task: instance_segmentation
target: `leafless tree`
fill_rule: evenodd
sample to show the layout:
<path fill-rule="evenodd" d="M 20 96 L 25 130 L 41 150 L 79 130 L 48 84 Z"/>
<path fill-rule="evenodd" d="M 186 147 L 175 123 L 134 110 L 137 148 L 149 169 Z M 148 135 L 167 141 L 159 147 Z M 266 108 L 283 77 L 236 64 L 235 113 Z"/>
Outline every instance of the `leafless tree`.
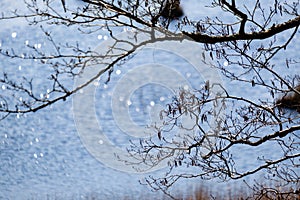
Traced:
<path fill-rule="evenodd" d="M 153 125 L 151 130 L 155 133 L 155 137 L 135 143 L 127 151 L 137 160 L 136 164 L 143 162 L 150 166 L 154 166 L 166 159 L 169 164 L 168 172 L 164 178 L 149 177 L 146 181 L 152 188 L 166 192 L 178 180 L 184 178 L 196 178 L 209 179 L 218 178 L 222 180 L 237 179 L 263 172 L 266 177 L 277 184 L 271 188 L 257 183 L 251 187 L 256 193 L 257 197 L 263 196 L 272 198 L 275 194 L 282 199 L 299 197 L 299 165 L 299 138 L 300 123 L 299 114 L 299 74 L 281 73 L 295 70 L 299 64 L 298 53 L 291 53 L 298 43 L 300 19 L 299 12 L 299 1 L 260 1 L 211 0 L 206 2 L 209 9 L 222 11 L 226 19 L 208 13 L 204 18 L 190 19 L 183 12 L 178 1 L 148 0 L 106 0 L 82 0 L 85 4 L 75 8 L 71 5 L 72 1 L 26 0 L 27 12 L 16 11 L 1 14 L 1 21 L 26 19 L 30 25 L 38 27 L 43 33 L 53 50 L 49 52 L 44 52 L 36 46 L 27 45 L 26 53 L 21 53 L 15 49 L 1 47 L 2 57 L 18 60 L 37 60 L 44 69 L 49 70 L 48 80 L 51 89 L 43 92 L 35 90 L 34 79 L 26 77 L 16 79 L 4 71 L 0 77 L 0 81 L 5 90 L 0 96 L 1 100 L 0 109 L 2 119 L 11 114 L 21 114 L 37 111 L 58 101 L 68 98 L 95 81 L 101 76 L 108 74 L 108 82 L 116 65 L 121 64 L 131 57 L 138 48 L 148 43 L 170 40 L 178 42 L 189 39 L 202 44 L 214 62 L 214 66 L 227 80 L 237 84 L 249 93 L 259 91 L 266 92 L 260 97 L 239 95 L 223 86 L 204 83 L 203 87 L 192 90 L 181 90 L 160 114 L 164 122 L 162 126 Z M 75 27 L 82 34 L 96 33 L 105 27 L 115 42 L 110 51 L 102 54 L 76 44 L 63 44 L 56 42 L 55 37 L 51 32 L 53 25 L 71 28 Z M 74 79 L 85 70 L 98 64 L 106 66 L 84 83 L 74 88 L 66 83 L 66 79 Z M 133 43 L 117 38 L 118 28 L 125 28 L 133 29 L 132 36 L 138 38 L 141 32 L 149 35 L 150 40 Z M 237 154 L 242 150 L 249 151 L 250 159 L 259 161 L 245 170 L 236 165 Z M 254 150 L 267 145 L 281 150 L 275 155 L 269 152 L 264 152 L 260 155 L 253 155 Z M 179 121 L 187 116 L 194 121 L 194 127 L 186 127 Z M 213 96 L 211 91 L 217 87 L 223 92 Z M 54 9 L 54 3 L 60 3 L 62 10 Z M 214 110 L 216 104 L 222 105 L 220 110 Z M 185 171 L 186 167 L 195 169 L 188 173 Z M 181 130 L 185 133 L 177 135 L 175 130 Z M 155 34 L 153 29 L 159 30 L 162 34 Z M 121 48 L 125 43 L 129 48 Z M 23 97 L 17 100 L 16 94 Z"/>

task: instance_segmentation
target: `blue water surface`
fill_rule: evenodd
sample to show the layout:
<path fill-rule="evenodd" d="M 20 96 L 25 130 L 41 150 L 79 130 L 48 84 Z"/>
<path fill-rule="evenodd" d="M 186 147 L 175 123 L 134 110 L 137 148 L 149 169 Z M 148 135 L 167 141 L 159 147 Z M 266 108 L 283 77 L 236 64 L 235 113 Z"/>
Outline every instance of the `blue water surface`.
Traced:
<path fill-rule="evenodd" d="M 94 197 L 101 199 L 138 199 L 140 195 L 150 194 L 157 199 L 167 197 L 160 193 L 152 193 L 146 186 L 140 185 L 139 180 L 150 174 L 137 174 L 122 172 L 108 167 L 93 157 L 84 146 L 78 134 L 74 120 L 72 105 L 72 98 L 70 98 L 33 113 L 10 115 L 0 122 L 0 199 L 89 199 Z M 124 133 L 115 123 L 112 115 L 111 98 L 115 84 L 131 69 L 146 62 L 167 65 L 181 73 L 190 83 L 190 88 L 196 88 L 204 82 L 203 78 L 187 61 L 168 52 L 160 51 L 146 50 L 141 52 L 126 64 L 116 68 L 109 83 L 105 84 L 106 74 L 99 82 L 99 88 L 95 90 L 96 108 L 96 115 L 102 129 L 110 140 L 125 151 L 132 137 Z M 56 50 L 45 37 L 39 26 L 27 26 L 25 21 L 20 20 L 13 23 L 3 22 L 0 31 L 0 48 L 9 49 L 14 48 L 19 55 L 27 51 L 26 45 L 29 44 L 50 53 Z M 143 85 L 131 95 L 129 110 L 132 120 L 141 127 L 146 127 L 151 121 L 151 109 L 158 105 L 164 107 L 172 98 L 176 91 L 172 91 L 162 85 L 156 84 Z M 34 78 L 35 91 L 37 95 L 45 94 L 51 85 L 49 74 L 53 73 L 52 69 L 46 68 L 37 61 L 33 60 L 22 61 L 17 59 L 11 59 L 0 56 L 0 72 L 7 72 L 8 76 L 12 77 L 17 81 L 25 77 Z M 54 39 L 61 44 L 78 42 L 81 46 L 95 48 L 109 37 L 108 31 L 104 29 L 94 33 L 83 35 L 78 33 L 75 27 L 61 27 L 49 27 L 54 33 Z M 236 149 L 242 153 L 235 155 L 240 162 L 235 164 L 245 170 L 256 165 L 253 160 L 263 151 L 271 157 L 275 150 L 269 151 L 270 147 L 268 143 L 252 152 L 245 149 Z M 247 87 L 247 91 L 239 83 L 224 80 L 224 85 L 233 94 L 239 95 L 243 93 L 244 97 L 259 98 L 270 98 L 270 94 L 263 89 Z M 183 7 L 192 18 L 196 18 L 199 13 L 198 2 L 190 0 L 184 2 Z M 193 188 L 199 180 L 187 182 L 181 182 L 174 190 L 187 190 Z M 0 7 L 16 8 L 21 6 L 7 0 L 0 3 Z M 63 83 L 71 89 L 75 81 L 67 76 L 63 78 Z M 286 52 L 277 56 L 274 61 L 279 65 L 285 63 L 284 57 Z M 291 67 L 289 71 L 283 70 L 282 74 L 292 75 L 300 71 L 296 68 Z M 292 50 L 286 50 L 291 54 L 299 52 L 300 45 L 292 44 Z M 0 92 L 11 94 L 4 86 L 0 85 Z M 15 96 L 11 101 L 18 102 L 22 96 Z M 163 175 L 163 170 L 157 170 L 154 175 Z M 82 6 L 82 2 L 75 1 L 74 5 Z M 60 1 L 57 1 L 56 7 L 61 10 Z M 209 182 L 212 188 L 217 182 Z M 204 11 L 200 15 L 207 15 Z"/>

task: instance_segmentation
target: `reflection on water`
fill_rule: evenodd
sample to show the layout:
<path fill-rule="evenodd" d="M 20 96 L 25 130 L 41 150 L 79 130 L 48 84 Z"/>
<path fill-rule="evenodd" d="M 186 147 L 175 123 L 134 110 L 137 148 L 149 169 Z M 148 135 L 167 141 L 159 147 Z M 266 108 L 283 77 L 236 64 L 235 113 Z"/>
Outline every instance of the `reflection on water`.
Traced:
<path fill-rule="evenodd" d="M 0 122 L 0 199 L 44 199 L 49 195 L 50 199 L 56 197 L 63 199 L 85 199 L 87 193 L 103 198 L 117 199 L 134 194 L 142 194 L 150 191 L 145 187 L 138 184 L 138 180 L 142 179 L 145 175 L 130 174 L 111 169 L 105 166 L 88 153 L 77 134 L 72 112 L 72 101 L 70 99 L 37 112 L 23 115 L 11 115 L 4 120 Z M 180 72 L 190 83 L 192 88 L 197 88 L 203 81 L 201 76 L 185 61 L 167 52 L 159 51 L 154 52 L 146 50 L 130 60 L 127 64 L 115 70 L 111 80 L 108 84 L 104 84 L 107 77 L 93 84 L 98 87 L 95 95 L 97 116 L 99 121 L 103 123 L 101 127 L 110 139 L 117 145 L 125 149 L 128 142 L 132 137 L 124 133 L 114 122 L 110 103 L 115 84 L 132 68 L 145 63 L 145 57 L 150 62 L 170 66 Z M 174 92 L 158 84 L 149 84 L 141 87 L 132 94 L 130 99 L 119 98 L 119 101 L 125 101 L 128 107 L 131 118 L 138 126 L 145 127 L 155 119 L 157 112 L 170 101 Z M 33 77 L 41 98 L 50 98 L 48 76 L 49 72 L 34 61 L 19 62 L 1 57 L 0 62 L 0 71 L 5 71 L 18 80 L 24 76 Z M 0 31 L 0 48 L 16 47 L 22 54 L 25 46 L 31 45 L 38 49 L 48 48 L 49 44 L 45 41 L 41 41 L 40 34 L 33 28 L 13 26 L 7 26 Z M 235 164 L 245 169 L 254 165 L 253 159 L 261 150 L 273 155 L 275 151 L 268 151 L 271 147 L 267 144 L 253 152 L 246 149 L 237 149 L 243 153 L 235 155 L 240 162 Z M 81 44 L 93 46 L 95 41 L 103 41 L 108 39 L 107 33 L 95 34 L 80 40 Z M 237 94 L 246 91 L 234 83 L 225 83 L 228 89 Z M 263 93 L 267 93 L 256 88 L 252 88 L 244 94 L 247 95 L 263 97 Z M 67 38 L 63 38 L 65 29 L 55 37 L 72 41 L 79 36 L 75 34 Z M 22 101 L 26 97 L 18 96 L 11 101 Z M 7 87 L 1 84 L 0 91 L 7 92 Z M 67 79 L 68 86 L 72 86 L 73 82 Z M 190 186 L 186 183 L 179 186 L 182 188 Z M 278 59 L 278 63 L 286 61 Z M 293 73 L 292 68 L 291 71 L 282 73 Z M 0 101 L 1 107 L 5 102 Z M 225 61 L 224 66 L 229 65 Z M 298 73 L 297 68 L 293 72 Z M 162 173 L 158 170 L 157 174 Z"/>
<path fill-rule="evenodd" d="M 121 197 L 122 193 L 137 194 L 143 189 L 137 182 L 140 177 L 116 171 L 105 167 L 88 153 L 83 146 L 76 132 L 72 117 L 71 106 L 71 100 L 65 103 L 56 105 L 51 109 L 47 109 L 34 114 L 29 114 L 18 119 L 12 116 L 1 124 L 1 136 L 0 155 L 1 159 L 0 170 L 0 183 L 1 187 L 0 196 L 12 199 L 24 199 L 36 196 L 45 198 L 47 194 L 52 195 L 60 194 L 65 197 L 75 195 L 81 195 L 92 192 L 99 192 L 101 197 L 113 195 Z M 123 191 L 124 185 L 130 185 L 132 186 Z M 115 191 L 120 191 L 121 193 Z"/>

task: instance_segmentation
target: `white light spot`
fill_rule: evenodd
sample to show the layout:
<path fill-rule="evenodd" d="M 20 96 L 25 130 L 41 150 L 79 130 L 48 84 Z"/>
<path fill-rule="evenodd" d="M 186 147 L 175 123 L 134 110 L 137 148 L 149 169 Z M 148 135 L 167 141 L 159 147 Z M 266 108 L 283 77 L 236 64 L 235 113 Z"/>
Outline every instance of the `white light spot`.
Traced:
<path fill-rule="evenodd" d="M 124 97 L 119 97 L 119 101 L 122 101 L 120 102 L 124 101 Z"/>
<path fill-rule="evenodd" d="M 2 44 L 0 41 L 0 46 L 1 48 Z"/>
<path fill-rule="evenodd" d="M 42 45 L 40 43 L 38 44 L 34 44 L 34 48 L 39 49 L 40 49 Z"/>
<path fill-rule="evenodd" d="M 150 103 L 150 106 L 154 106 L 155 104 L 154 100 L 153 102 L 152 100 Z"/>
<path fill-rule="evenodd" d="M 45 155 L 42 153 L 40 153 L 40 157 L 43 157 Z"/>
<path fill-rule="evenodd" d="M 45 98 L 49 99 L 50 97 L 51 96 L 47 93 L 45 96 Z"/>
<path fill-rule="evenodd" d="M 18 68 L 21 72 L 22 69 L 22 66 L 20 64 Z"/>
<path fill-rule="evenodd" d="M 46 89 L 48 90 L 45 92 L 50 93 L 50 89 Z"/>
<path fill-rule="evenodd" d="M 108 36 L 104 36 L 103 39 L 106 40 L 108 39 Z"/>
<path fill-rule="evenodd" d="M 36 153 L 35 153 L 33 154 L 34 158 L 36 158 L 37 160 L 38 156 Z"/>
<path fill-rule="evenodd" d="M 40 98 L 44 98 L 44 96 L 41 92 L 40 97 Z"/>
<path fill-rule="evenodd" d="M 166 98 L 162 96 L 161 98 L 160 96 L 160 101 L 164 101 L 165 99 Z"/>
<path fill-rule="evenodd" d="M 98 35 L 97 37 L 100 41 L 103 37 L 102 35 Z"/>
<path fill-rule="evenodd" d="M 39 140 L 38 138 L 37 138 L 35 138 L 35 142 L 37 142 L 38 144 Z"/>
<path fill-rule="evenodd" d="M 2 90 L 5 90 L 6 88 L 6 86 L 4 85 L 2 85 Z"/>
<path fill-rule="evenodd" d="M 135 110 L 137 111 L 135 112 L 140 112 L 140 108 L 137 107 Z"/>
<path fill-rule="evenodd" d="M 12 32 L 11 36 L 12 38 L 16 38 L 17 36 L 17 32 Z"/>
<path fill-rule="evenodd" d="M 226 61 L 222 64 L 225 66 L 228 66 L 229 63 Z"/>
<path fill-rule="evenodd" d="M 129 106 L 133 104 L 132 103 L 129 99 L 127 102 L 128 107 Z"/>
<path fill-rule="evenodd" d="M 188 85 L 184 85 L 183 89 L 186 90 L 190 89 L 189 88 L 189 86 Z"/>
<path fill-rule="evenodd" d="M 29 45 L 29 41 L 27 39 L 25 42 L 26 47 L 27 46 Z"/>
<path fill-rule="evenodd" d="M 33 145 L 33 143 L 34 142 L 30 141 L 30 145 Z"/>
<path fill-rule="evenodd" d="M 19 97 L 19 101 L 23 102 L 21 101 L 23 101 L 22 97 Z"/>
<path fill-rule="evenodd" d="M 103 144 L 103 140 L 99 140 L 98 142 L 99 144 Z"/>
<path fill-rule="evenodd" d="M 191 73 L 186 73 L 186 77 L 189 78 L 191 75 Z"/>
<path fill-rule="evenodd" d="M 106 89 L 108 88 L 107 84 L 104 84 L 103 88 Z"/>
<path fill-rule="evenodd" d="M 100 84 L 98 81 L 95 81 L 94 84 L 94 86 L 98 87 Z"/>
<path fill-rule="evenodd" d="M 18 120 L 20 118 L 20 114 L 17 114 L 16 117 Z"/>
<path fill-rule="evenodd" d="M 121 70 L 116 70 L 116 74 L 119 75 L 121 74 Z"/>
<path fill-rule="evenodd" d="M 4 137 L 7 138 L 8 138 L 7 134 L 5 134 Z"/>
<path fill-rule="evenodd" d="M 19 56 L 24 59 L 26 57 L 24 56 L 26 55 L 22 54 Z"/>
<path fill-rule="evenodd" d="M 80 89 L 79 92 L 80 93 L 82 94 L 84 92 L 83 89 Z"/>

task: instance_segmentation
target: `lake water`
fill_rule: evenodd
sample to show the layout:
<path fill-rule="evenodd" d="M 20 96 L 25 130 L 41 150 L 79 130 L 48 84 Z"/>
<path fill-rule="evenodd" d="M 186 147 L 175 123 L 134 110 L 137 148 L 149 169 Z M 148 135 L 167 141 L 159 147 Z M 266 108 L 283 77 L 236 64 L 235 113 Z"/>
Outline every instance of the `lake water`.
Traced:
<path fill-rule="evenodd" d="M 138 199 L 139 195 L 148 194 L 158 199 L 163 198 L 163 194 L 159 193 L 152 194 L 148 187 L 140 185 L 138 181 L 151 174 L 145 173 L 138 174 L 121 171 L 99 161 L 89 150 L 78 133 L 74 117 L 74 110 L 72 98 L 62 101 L 35 113 L 23 115 L 11 115 L 4 120 L 0 121 L 0 199 L 86 199 L 94 197 L 102 199 Z M 111 106 L 112 94 L 122 79 L 128 75 L 133 67 L 140 66 L 144 67 L 145 62 L 156 63 L 168 66 L 172 65 L 173 73 L 181 73 L 194 89 L 204 81 L 203 76 L 182 58 L 163 51 L 154 51 L 150 49 L 142 51 L 124 65 L 115 70 L 109 83 L 105 85 L 106 75 L 99 82 L 95 91 L 95 111 L 101 130 L 114 145 L 124 150 L 129 144 L 128 140 L 134 137 L 125 133 L 121 127 L 114 121 L 114 111 Z M 152 121 L 154 113 L 171 100 L 173 93 L 169 88 L 162 84 L 157 84 L 142 85 L 135 90 L 131 97 L 129 115 L 136 125 L 143 128 Z M 1 22 L 0 37 L 0 47 L 5 49 L 12 47 L 17 49 L 17 55 L 26 52 L 25 44 L 30 44 L 38 48 L 50 52 L 54 50 L 46 39 L 38 26 L 28 27 L 24 21 L 20 20 L 11 22 Z M 52 71 L 45 68 L 36 61 L 23 61 L 15 59 L 8 59 L 0 56 L 0 72 L 5 71 L 16 80 L 20 80 L 22 76 L 34 77 L 35 89 L 42 94 L 51 86 L 47 76 Z M 65 27 L 55 27 L 51 29 L 56 33 L 54 37 L 58 42 L 66 42 L 73 43 L 78 40 L 79 44 L 88 47 L 96 48 L 100 43 L 110 39 L 107 30 L 83 36 L 79 34 L 71 28 Z M 257 155 L 262 151 L 268 151 L 270 146 L 266 145 L 254 151 L 248 152 L 245 148 L 239 156 L 237 165 L 246 168 L 255 164 L 250 156 Z M 256 96 L 262 98 L 265 91 L 254 89 L 245 92 L 243 88 L 233 82 L 223 81 L 228 90 L 235 94 L 242 93 L 251 97 Z M 192 17 L 199 13 L 194 0 L 187 0 L 183 6 L 187 14 Z M 192 180 L 175 186 L 173 190 L 192 190 L 200 180 Z M 6 0 L 0 3 L 1 7 L 23 7 Z M 65 83 L 68 87 L 72 87 L 74 82 L 71 78 L 65 77 Z M 281 71 L 287 74 L 294 74 L 299 72 L 297 68 L 291 68 L 290 71 Z M 0 92 L 8 95 L 11 91 L 0 85 Z M 293 44 L 292 53 L 299 52 L 300 45 Z M 163 170 L 159 170 L 150 173 L 159 176 L 163 174 Z M 285 63 L 285 59 L 277 59 L 278 64 Z M 129 79 L 125 88 L 130 88 L 132 83 Z M 12 101 L 17 101 L 22 97 L 17 95 Z M 82 4 L 78 1 L 74 1 L 74 6 Z M 173 79 L 166 74 L 164 80 Z M 213 186 L 216 182 L 208 182 Z M 58 9 L 62 7 L 57 3 Z M 273 151 L 268 154 L 273 155 Z"/>

